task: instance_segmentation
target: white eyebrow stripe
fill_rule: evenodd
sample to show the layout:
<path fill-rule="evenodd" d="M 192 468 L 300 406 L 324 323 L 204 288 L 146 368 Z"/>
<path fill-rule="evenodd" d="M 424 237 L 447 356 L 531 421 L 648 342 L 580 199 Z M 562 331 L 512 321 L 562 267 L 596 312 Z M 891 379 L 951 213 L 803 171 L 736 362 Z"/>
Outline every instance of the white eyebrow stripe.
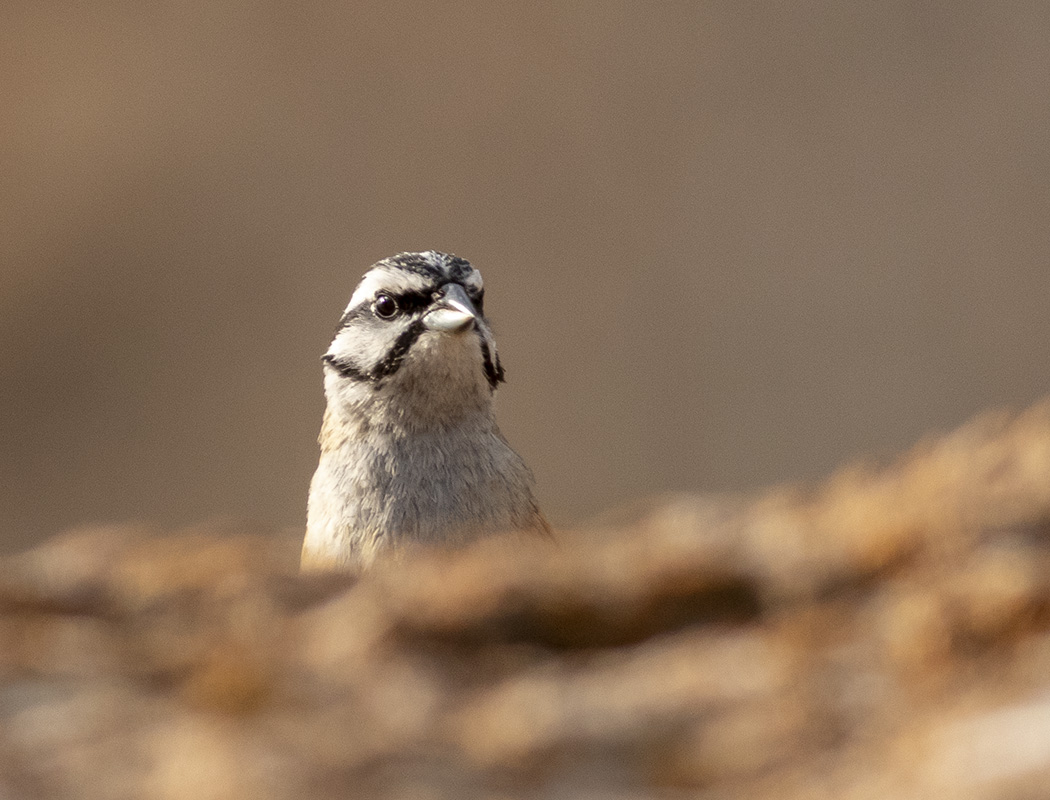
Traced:
<path fill-rule="evenodd" d="M 354 292 L 346 309 L 348 311 L 356 306 L 373 298 L 378 291 L 386 290 L 394 294 L 410 291 L 427 291 L 433 287 L 433 281 L 423 276 L 408 271 L 390 267 L 378 267 L 367 273 Z"/>

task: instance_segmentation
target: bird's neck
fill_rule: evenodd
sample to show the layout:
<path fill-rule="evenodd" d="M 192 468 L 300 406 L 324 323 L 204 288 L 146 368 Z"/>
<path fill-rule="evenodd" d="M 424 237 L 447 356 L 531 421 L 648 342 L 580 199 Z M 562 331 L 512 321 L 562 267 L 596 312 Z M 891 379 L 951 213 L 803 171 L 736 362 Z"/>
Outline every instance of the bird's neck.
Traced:
<path fill-rule="evenodd" d="M 347 444 L 359 445 L 370 440 L 400 439 L 409 437 L 451 435 L 459 430 L 487 431 L 495 428 L 491 392 L 487 386 L 434 385 L 427 391 L 405 391 L 405 386 L 376 388 L 370 384 L 348 385 L 344 382 L 331 381 L 326 387 L 327 406 L 319 439 L 323 452 L 336 449 Z"/>

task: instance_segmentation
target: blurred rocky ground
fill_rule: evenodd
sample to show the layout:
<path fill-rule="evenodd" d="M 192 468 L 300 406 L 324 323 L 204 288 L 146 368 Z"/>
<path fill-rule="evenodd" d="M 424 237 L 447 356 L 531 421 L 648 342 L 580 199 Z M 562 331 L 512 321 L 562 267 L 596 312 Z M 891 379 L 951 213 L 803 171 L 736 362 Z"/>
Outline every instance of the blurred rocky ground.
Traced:
<path fill-rule="evenodd" d="M 943 438 L 930 439 L 890 466 L 853 465 L 814 488 L 780 488 L 748 497 L 673 495 L 598 521 L 547 546 L 492 540 L 456 553 L 421 552 L 361 578 L 296 574 L 297 536 L 217 524 L 172 534 L 127 526 L 74 531 L 0 563 L 0 798 L 585 798 L 652 797 L 755 798 L 1032 798 L 1045 796 L 1050 771 L 1050 403 L 1016 415 L 988 415 Z"/>

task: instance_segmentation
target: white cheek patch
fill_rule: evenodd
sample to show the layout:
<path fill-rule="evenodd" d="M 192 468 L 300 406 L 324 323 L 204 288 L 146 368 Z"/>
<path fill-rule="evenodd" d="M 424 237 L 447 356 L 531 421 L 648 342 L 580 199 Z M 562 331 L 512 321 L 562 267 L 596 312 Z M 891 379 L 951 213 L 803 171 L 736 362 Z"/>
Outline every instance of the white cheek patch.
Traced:
<path fill-rule="evenodd" d="M 328 354 L 342 360 L 346 360 L 360 369 L 367 371 L 381 360 L 396 339 L 398 329 L 387 329 L 385 327 L 372 330 L 365 330 L 346 328 L 340 331 L 333 340 L 328 350 Z"/>

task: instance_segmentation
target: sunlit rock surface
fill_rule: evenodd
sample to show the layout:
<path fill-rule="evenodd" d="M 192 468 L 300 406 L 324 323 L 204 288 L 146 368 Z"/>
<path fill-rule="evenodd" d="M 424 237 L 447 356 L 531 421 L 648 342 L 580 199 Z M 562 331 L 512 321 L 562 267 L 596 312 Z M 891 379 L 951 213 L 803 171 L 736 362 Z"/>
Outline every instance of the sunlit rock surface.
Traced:
<path fill-rule="evenodd" d="M 670 496 L 607 517 L 550 545 L 493 539 L 464 552 L 420 552 L 361 578 L 296 574 L 297 536 L 216 524 L 182 532 L 154 532 L 131 526 L 77 530 L 0 563 L 0 798 L 404 798 L 413 797 L 998 798 L 1042 796 L 1050 773 L 1050 404 L 1014 416 L 988 415 L 943 438 L 932 438 L 892 465 L 848 467 L 817 487 L 777 489 L 746 497 Z"/>

